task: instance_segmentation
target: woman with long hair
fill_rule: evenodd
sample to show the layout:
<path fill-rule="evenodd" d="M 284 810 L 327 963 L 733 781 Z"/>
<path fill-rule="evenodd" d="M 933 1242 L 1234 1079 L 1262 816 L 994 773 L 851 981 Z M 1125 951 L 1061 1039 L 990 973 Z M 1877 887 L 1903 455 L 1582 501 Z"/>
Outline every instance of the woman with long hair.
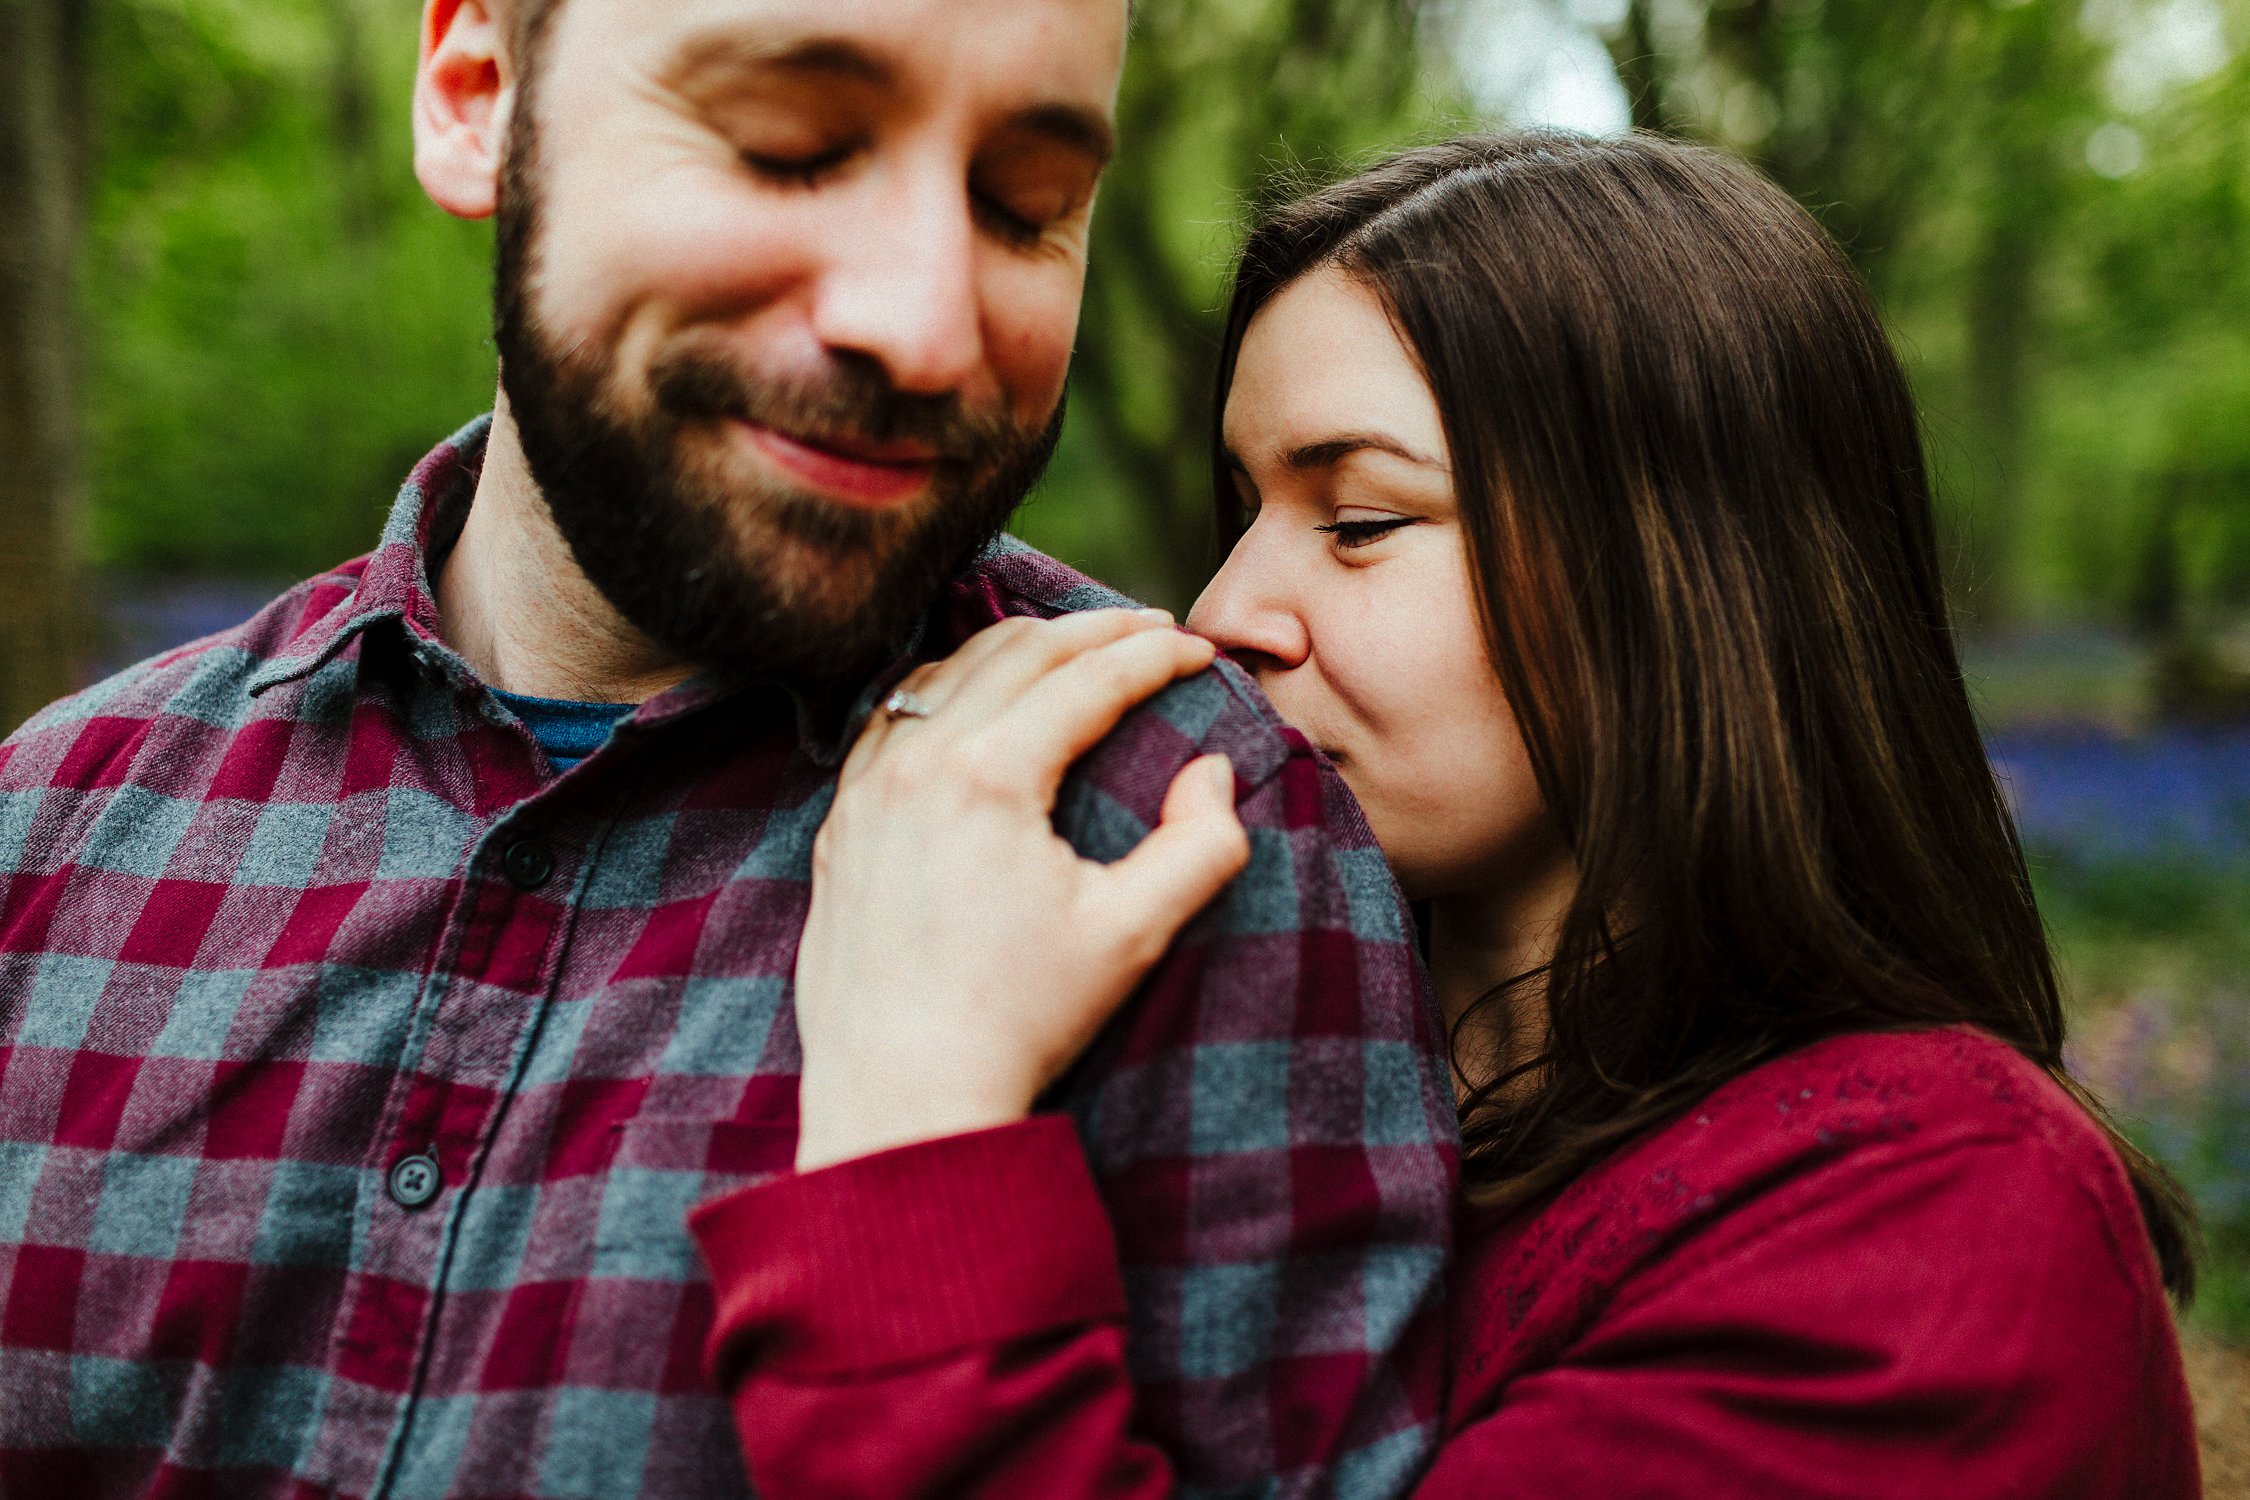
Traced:
<path fill-rule="evenodd" d="M 1420 1494 L 2182 1496 L 2198 1492 L 2193 1433 L 2167 1297 L 2191 1289 L 2191 1220 L 2180 1193 L 2066 1072 L 2058 987 L 2019 845 L 1961 686 L 1913 403 L 1868 298 L 1836 245 L 1779 189 L 1724 155 L 1643 135 L 1608 141 L 1542 133 L 1475 137 L 1405 153 L 1265 217 L 1244 249 L 1223 344 L 1214 463 L 1228 557 L 1189 619 L 1335 762 L 1414 907 L 1458 1072 L 1464 1198 L 1445 1433 Z M 1136 703 L 1211 651 L 1144 618 L 1114 612 L 999 630 L 906 682 L 927 717 L 877 717 L 856 749 L 822 840 L 796 995 L 805 1054 L 799 1173 L 704 1210 L 699 1226 L 718 1272 L 718 1348 L 762 1493 L 1169 1494 L 1165 1455 L 1135 1440 L 1115 1265 L 1083 1234 L 1024 1249 L 1020 1226 L 1100 1215 L 1069 1127 L 1036 1107 L 1170 939 L 1248 857 L 1217 767 L 1190 766 L 1147 845 L 1122 867 L 1079 866 L 1046 825 L 1061 771 Z M 911 1269 L 851 1255 L 857 1287 L 786 1274 L 760 1256 L 820 1257 L 905 1214 L 918 1227 Z M 963 898 L 1005 943 L 891 941 L 943 930 Z M 948 881 L 965 848 L 1013 881 L 966 899 Z M 936 1330 L 906 1358 L 891 1328 L 877 1360 L 854 1340 L 882 1318 Z M 1294 1315 L 1248 1267 L 1235 1317 Z M 1304 1488 L 1353 1493 L 1353 1476 L 1308 1471 Z"/>

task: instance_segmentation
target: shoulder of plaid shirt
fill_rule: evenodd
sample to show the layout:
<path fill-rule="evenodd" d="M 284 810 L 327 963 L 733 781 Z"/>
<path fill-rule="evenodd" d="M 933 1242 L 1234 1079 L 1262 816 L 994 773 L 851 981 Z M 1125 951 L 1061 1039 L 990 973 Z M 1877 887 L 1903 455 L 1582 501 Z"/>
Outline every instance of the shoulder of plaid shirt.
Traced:
<path fill-rule="evenodd" d="M 2123 1167 L 2083 1110 L 2013 1048 L 1968 1028 L 1836 1036 L 1760 1066 L 1597 1165 L 1544 1205 L 1468 1222 L 1455 1284 L 1445 1438 L 1415 1500 L 1574 1496 L 1773 1500 L 1930 1496 L 1969 1500 L 2192 1500 L 2201 1494 L 2194 1415 L 2160 1275 Z M 717 1345 L 760 1494 L 771 1500 L 938 1496 L 999 1500 L 1158 1500 L 1179 1493 L 1163 1440 L 1136 1426 L 1117 1255 L 1076 1134 L 1052 1116 L 897 1148 L 762 1185 L 697 1211 L 720 1293 Z"/>
<path fill-rule="evenodd" d="M 686 1215 L 791 1166 L 797 1057 L 788 990 L 816 832 L 851 721 L 770 691 L 701 679 L 644 705 L 588 760 L 561 778 L 440 638 L 423 562 L 459 526 L 487 430 L 480 420 L 431 454 L 407 483 L 377 552 L 291 591 L 245 626 L 161 657 L 45 711 L 0 747 L 0 1491 L 10 1495 L 712 1496 L 748 1493 L 733 1416 L 702 1366 L 715 1303 Z M 1117 858 L 1144 835 L 1177 768 L 1214 749 L 1231 756 L 1254 857 L 1226 897 L 1187 929 L 1134 1002 L 1049 1102 L 1071 1117 L 1120 1236 L 1139 1410 L 1193 1494 L 1382 1496 L 1404 1491 L 1433 1446 L 1442 1383 L 1442 1296 L 1458 1150 L 1438 1031 L 1402 903 L 1349 795 L 1238 673 L 1222 667 L 1152 699 L 1072 772 L 1056 822 L 1089 857 Z M 987 552 L 932 614 L 932 650 L 1006 614 L 1094 608 L 1118 597 L 1014 542 Z M 399 1160 L 435 1161 L 436 1197 L 385 1191 Z"/>

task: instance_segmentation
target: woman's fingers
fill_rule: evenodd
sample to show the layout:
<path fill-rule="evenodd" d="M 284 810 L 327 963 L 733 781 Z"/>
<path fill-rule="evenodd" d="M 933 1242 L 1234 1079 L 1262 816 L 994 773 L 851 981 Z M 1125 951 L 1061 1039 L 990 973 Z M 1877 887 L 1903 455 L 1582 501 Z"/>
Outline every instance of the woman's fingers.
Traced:
<path fill-rule="evenodd" d="M 840 771 L 840 783 L 853 782 L 864 772 L 900 719 L 891 714 L 884 703 L 878 703 L 862 726 Z M 908 693 L 935 708 L 937 672 L 946 662 L 924 664 L 909 672 L 893 689 L 893 693 Z"/>
<path fill-rule="evenodd" d="M 1152 691 L 1213 659 L 1210 643 L 1118 616 L 1013 629 L 972 658 L 922 667 L 903 682 L 932 703 L 932 719 L 879 722 L 857 746 L 815 843 L 812 903 L 795 969 L 797 1020 L 805 1061 L 799 1159 L 801 1167 L 1021 1116 L 1098 1031 L 1179 930 L 1245 863 L 1249 844 L 1233 810 L 1232 771 L 1222 756 L 1191 763 L 1170 786 L 1155 829 L 1124 859 L 1108 866 L 1079 856 L 1050 822 L 1055 786 L 1064 768 Z M 965 887 L 962 868 L 984 872 Z"/>
<path fill-rule="evenodd" d="M 1191 762 L 1178 773 L 1167 792 L 1157 827 L 1127 857 L 1103 869 L 1102 879 L 1111 887 L 1102 905 L 1127 925 L 1123 943 L 1142 970 L 1157 960 L 1189 920 L 1213 900 L 1249 861 L 1250 845 L 1234 805 L 1234 775 L 1225 755 L 1209 755 Z"/>
<path fill-rule="evenodd" d="M 1077 657 L 1138 635 L 1170 630 L 1175 622 L 1164 611 L 1117 608 L 1078 612 L 1048 620 L 1009 620 L 982 631 L 942 664 L 931 683 L 949 709 L 958 706 L 966 716 L 996 714 L 1037 681 Z"/>
<path fill-rule="evenodd" d="M 1021 618 L 1004 621 L 978 633 L 948 658 L 916 668 L 897 687 L 928 704 L 932 722 L 895 718 L 879 705 L 863 727 L 842 772 L 846 780 L 857 777 L 898 730 L 910 727 L 927 746 L 933 733 L 955 740 L 976 736 L 999 720 L 1026 691 L 1078 659 L 1128 640 L 1157 635 L 1180 637 L 1164 611 L 1117 608 L 1082 612 L 1050 620 Z M 1111 719 L 1166 680 L 1166 676 L 1125 701 Z"/>
<path fill-rule="evenodd" d="M 1217 648 L 1203 638 L 1168 629 L 1130 635 L 1083 652 L 1049 670 L 1019 694 L 982 737 L 982 754 L 1004 757 L 1037 796 L 1050 800 L 1068 767 L 1107 735 L 1127 712 L 1175 680 L 1209 667 Z"/>

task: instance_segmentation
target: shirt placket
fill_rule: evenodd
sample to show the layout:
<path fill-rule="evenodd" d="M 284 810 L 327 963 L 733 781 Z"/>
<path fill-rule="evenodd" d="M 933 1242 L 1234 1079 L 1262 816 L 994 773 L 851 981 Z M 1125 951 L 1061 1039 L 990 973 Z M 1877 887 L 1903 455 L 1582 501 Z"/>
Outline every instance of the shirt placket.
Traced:
<path fill-rule="evenodd" d="M 582 861 L 579 841 L 560 831 L 548 801 L 534 796 L 492 823 L 471 852 L 451 919 L 438 941 L 426 995 L 371 1157 L 376 1186 L 363 1196 L 355 1244 L 354 1295 L 340 1326 L 334 1370 L 339 1379 L 315 1464 L 343 1494 L 381 1494 L 411 1427 L 417 1387 L 444 1329 L 438 1301 L 467 1195 L 505 1105 L 522 1044 L 550 995 L 574 912 L 572 894 Z M 539 771 L 526 764 L 526 790 L 538 787 Z"/>

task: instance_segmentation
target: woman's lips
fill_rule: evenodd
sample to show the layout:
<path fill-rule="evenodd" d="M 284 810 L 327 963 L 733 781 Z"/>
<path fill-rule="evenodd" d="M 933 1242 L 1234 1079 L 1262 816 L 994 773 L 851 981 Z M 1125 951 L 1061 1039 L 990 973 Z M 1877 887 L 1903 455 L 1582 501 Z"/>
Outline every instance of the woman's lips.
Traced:
<path fill-rule="evenodd" d="M 753 423 L 740 423 L 754 447 L 770 461 L 808 487 L 848 505 L 871 510 L 888 510 L 914 499 L 926 489 L 940 459 L 935 451 L 917 444 L 862 444 L 839 440 L 799 438 Z"/>

